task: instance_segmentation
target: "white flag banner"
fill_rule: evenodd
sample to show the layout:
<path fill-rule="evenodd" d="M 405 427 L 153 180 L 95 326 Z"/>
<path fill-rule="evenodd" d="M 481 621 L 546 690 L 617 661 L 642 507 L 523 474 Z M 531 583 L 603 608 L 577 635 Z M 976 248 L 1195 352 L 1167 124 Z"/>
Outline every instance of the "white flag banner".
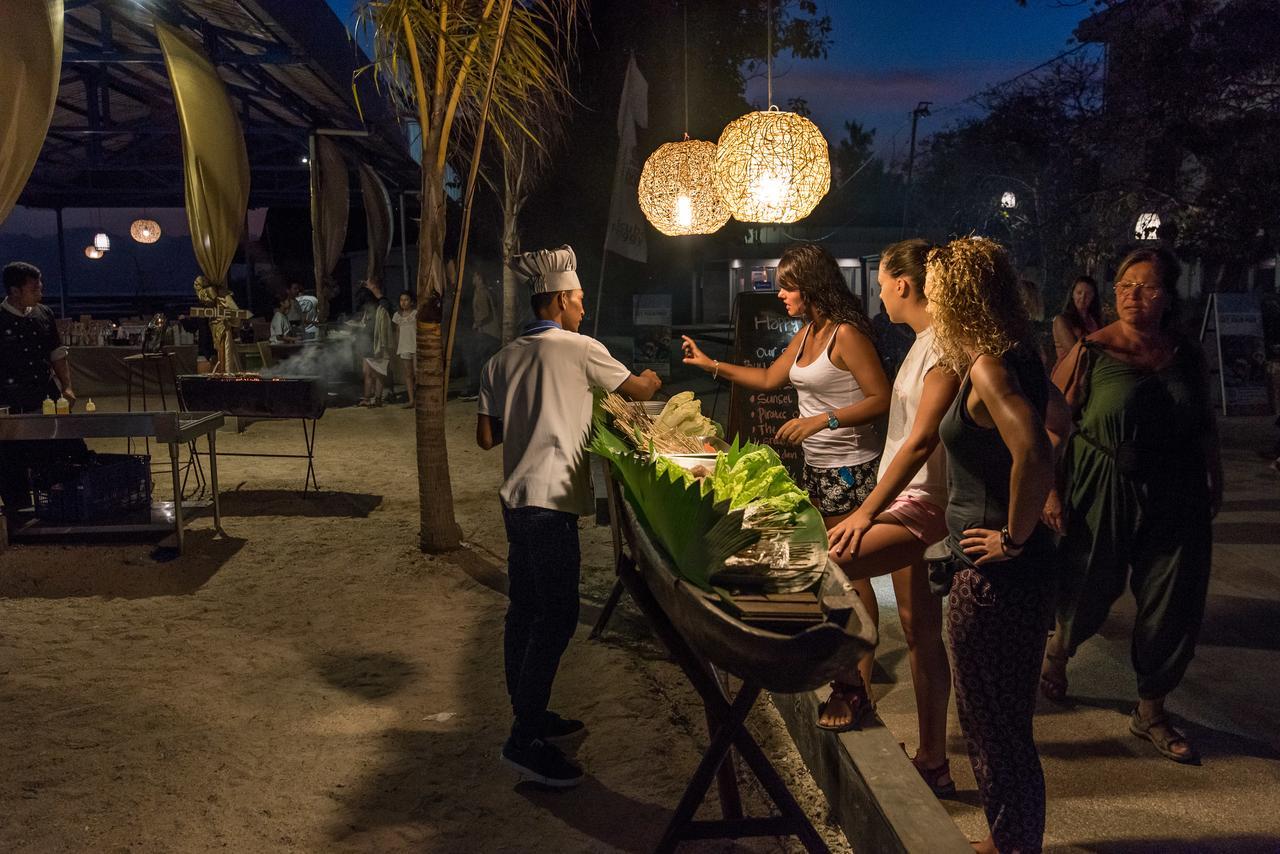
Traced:
<path fill-rule="evenodd" d="M 617 126 L 620 141 L 613 185 L 605 249 L 638 262 L 647 262 L 647 247 L 644 217 L 639 205 L 637 191 L 641 166 L 636 157 L 637 127 L 647 127 L 647 83 L 641 74 L 632 55 L 627 68 L 618 115 Z"/>

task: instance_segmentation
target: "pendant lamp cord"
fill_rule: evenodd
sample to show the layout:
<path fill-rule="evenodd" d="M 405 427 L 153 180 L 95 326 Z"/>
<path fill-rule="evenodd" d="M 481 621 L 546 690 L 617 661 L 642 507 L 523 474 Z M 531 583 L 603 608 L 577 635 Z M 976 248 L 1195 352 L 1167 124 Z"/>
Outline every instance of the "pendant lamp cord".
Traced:
<path fill-rule="evenodd" d="M 688 140 L 689 120 L 688 67 L 688 58 L 687 11 L 688 5 L 687 1 L 682 5 L 683 17 L 683 59 L 684 81 L 684 138 Z"/>
<path fill-rule="evenodd" d="M 773 4 L 772 0 L 768 0 L 767 5 L 767 14 L 768 18 L 767 25 L 767 107 L 773 107 L 772 80 L 772 56 L 773 50 L 772 46 L 773 26 Z"/>

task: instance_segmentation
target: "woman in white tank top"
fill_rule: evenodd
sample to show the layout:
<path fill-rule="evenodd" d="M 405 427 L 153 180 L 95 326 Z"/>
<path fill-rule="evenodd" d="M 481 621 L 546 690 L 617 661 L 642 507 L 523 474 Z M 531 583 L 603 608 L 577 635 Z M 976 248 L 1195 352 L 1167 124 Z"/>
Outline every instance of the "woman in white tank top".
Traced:
<path fill-rule="evenodd" d="M 684 362 L 757 392 L 781 388 L 789 382 L 797 389 L 799 416 L 781 426 L 774 441 L 802 446 L 805 458 L 802 483 L 830 529 L 860 505 L 873 490 L 883 441 L 872 424 L 889 409 L 889 384 L 871 338 L 871 326 L 857 298 L 848 290 L 835 258 L 817 244 L 803 243 L 790 246 L 782 255 L 777 271 L 778 293 L 790 317 L 808 321 L 768 369 L 720 363 L 707 357 L 690 337 L 684 336 Z M 873 657 L 860 663 L 861 684 L 843 683 L 834 687 L 833 699 L 820 714 L 819 726 L 840 731 L 854 728 L 872 707 L 864 686 L 869 683 Z M 867 580 L 853 584 L 869 613 L 878 617 L 875 597 Z"/>
<path fill-rule="evenodd" d="M 918 716 L 919 746 L 912 762 L 935 793 L 946 797 L 955 791 L 946 753 L 946 728 L 951 672 L 942 638 L 942 599 L 930 592 L 923 555 L 927 546 L 947 537 L 944 513 L 947 503 L 945 452 L 939 441 L 938 427 L 959 389 L 959 377 L 938 365 L 938 356 L 924 292 L 924 268 L 931 246 L 922 240 L 909 240 L 887 247 L 881 255 L 878 278 L 883 304 L 892 321 L 909 324 L 917 337 L 897 375 L 893 389 L 885 448 L 878 472 L 877 485 L 859 508 L 830 530 L 831 555 L 852 580 L 863 580 L 890 573 L 907 644 Z"/>

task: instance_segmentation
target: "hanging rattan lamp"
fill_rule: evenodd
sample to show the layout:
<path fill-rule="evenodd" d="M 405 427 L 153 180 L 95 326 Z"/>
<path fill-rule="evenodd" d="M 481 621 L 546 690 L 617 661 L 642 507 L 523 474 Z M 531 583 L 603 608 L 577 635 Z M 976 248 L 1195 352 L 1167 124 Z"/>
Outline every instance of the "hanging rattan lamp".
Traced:
<path fill-rule="evenodd" d="M 88 259 L 95 260 L 101 259 L 104 255 L 104 251 L 93 245 L 85 246 L 84 253 Z"/>
<path fill-rule="evenodd" d="M 143 218 L 134 221 L 130 228 L 131 237 L 137 242 L 143 244 L 155 244 L 159 239 L 162 232 L 159 223 L 150 219 Z"/>
<path fill-rule="evenodd" d="M 722 133 L 717 147 L 715 173 L 717 190 L 738 221 L 790 223 L 807 216 L 830 189 L 831 170 L 827 143 L 820 130 L 805 117 L 773 108 L 750 113 L 729 124 Z"/>
<path fill-rule="evenodd" d="M 831 169 L 827 142 L 815 124 L 797 113 L 781 111 L 773 104 L 772 75 L 773 41 L 773 5 L 771 1 L 768 6 L 767 91 L 768 109 L 747 114 L 730 123 L 721 134 L 717 147 L 715 173 L 717 191 L 728 206 L 734 218 L 743 222 L 790 223 L 806 217 L 830 189 Z"/>
<path fill-rule="evenodd" d="M 691 140 L 686 136 L 683 141 L 664 144 L 646 160 L 641 173 L 638 190 L 640 208 L 650 223 L 664 235 L 677 236 L 714 233 L 725 225 L 731 216 L 729 210 L 716 191 L 714 177 L 716 145 L 709 141 Z"/>

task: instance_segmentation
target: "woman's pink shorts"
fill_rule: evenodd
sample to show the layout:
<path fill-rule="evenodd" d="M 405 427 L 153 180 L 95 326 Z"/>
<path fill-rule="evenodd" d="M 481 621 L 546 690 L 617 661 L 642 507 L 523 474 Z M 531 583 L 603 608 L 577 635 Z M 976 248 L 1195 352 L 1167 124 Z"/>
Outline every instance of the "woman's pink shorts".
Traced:
<path fill-rule="evenodd" d="M 946 523 L 944 510 L 931 502 L 912 497 L 899 497 L 882 512 L 891 517 L 910 531 L 918 540 L 927 545 L 946 539 L 949 533 Z"/>

